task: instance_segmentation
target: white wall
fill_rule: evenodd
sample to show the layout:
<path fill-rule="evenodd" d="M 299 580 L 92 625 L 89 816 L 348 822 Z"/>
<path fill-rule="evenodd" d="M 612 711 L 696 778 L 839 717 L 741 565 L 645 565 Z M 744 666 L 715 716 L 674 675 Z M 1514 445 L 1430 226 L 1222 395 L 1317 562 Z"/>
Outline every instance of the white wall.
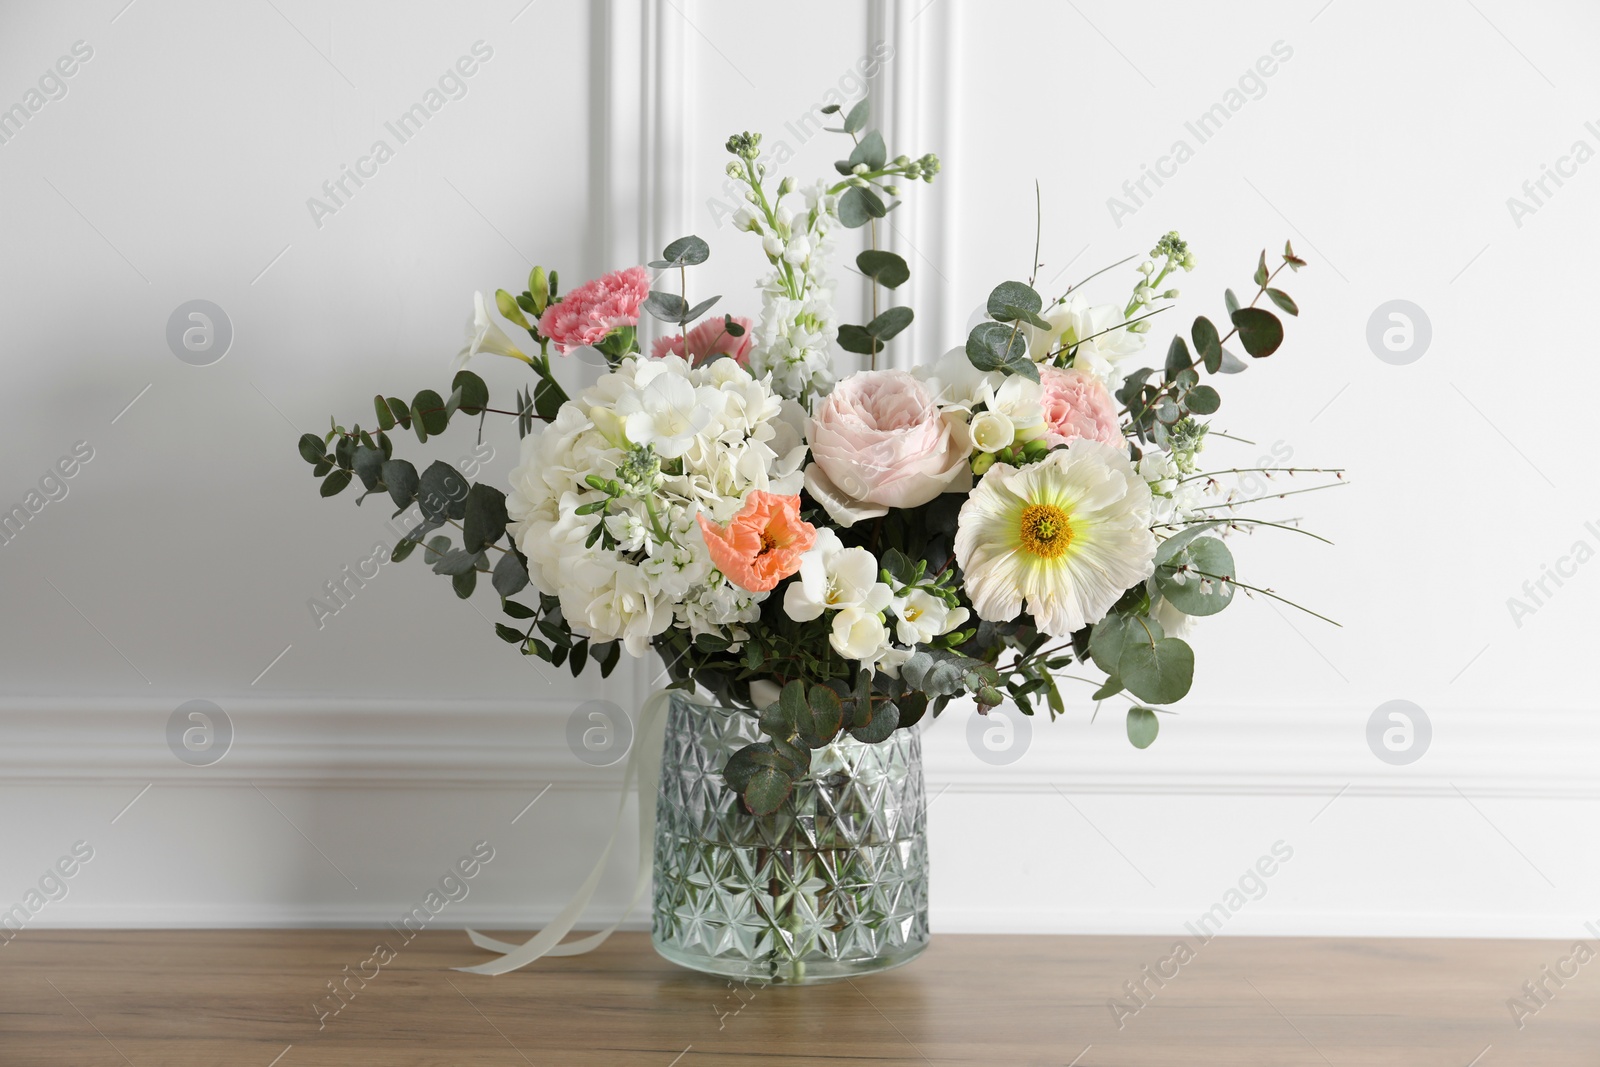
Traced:
<path fill-rule="evenodd" d="M 1582 4 L 1187 4 L 834 2 L 793 9 L 720 0 L 451 5 L 205 5 L 174 0 L 102 1 L 0 11 L 0 106 L 9 106 L 80 39 L 94 54 L 0 152 L 0 316 L 6 340 L 0 422 L 0 504 L 11 505 L 80 440 L 95 456 L 0 554 L 5 641 L 0 642 L 0 910 L 81 839 L 96 853 L 38 925 L 379 923 L 408 907 L 474 840 L 491 840 L 497 857 L 448 921 L 538 922 L 579 879 L 616 804 L 617 769 L 591 770 L 566 748 L 566 716 L 594 695 L 633 705 L 652 673 L 548 681 L 489 635 L 492 596 L 461 604 L 415 561 L 386 569 L 320 630 L 306 602 L 385 535 L 382 509 L 320 500 L 292 445 L 297 432 L 364 417 L 373 389 L 401 395 L 446 384 L 472 289 L 514 288 L 535 259 L 575 280 L 641 259 L 683 232 L 711 239 L 714 257 L 694 283 L 751 312 L 755 245 L 712 221 L 728 132 L 750 128 L 791 144 L 799 177 L 829 172 L 838 144 L 785 131 L 832 87 L 858 94 L 854 68 L 881 41 L 894 50 L 875 86 L 893 152 L 938 151 L 946 171 L 897 212 L 894 241 L 912 263 L 918 323 L 902 351 L 927 359 L 953 344 L 993 283 L 1027 273 L 1036 177 L 1045 199 L 1044 279 L 1076 277 L 1180 228 L 1201 257 L 1168 331 L 1247 285 L 1256 252 L 1290 237 L 1313 265 L 1292 284 L 1304 312 L 1282 353 L 1228 383 L 1218 425 L 1259 443 L 1212 451 L 1218 466 L 1248 465 L 1280 442 L 1300 465 L 1349 467 L 1351 487 L 1278 504 L 1338 546 L 1261 533 L 1237 547 L 1243 573 L 1345 622 L 1339 630 L 1260 600 L 1241 602 L 1199 630 L 1196 689 L 1147 753 L 1127 746 L 1115 700 L 1091 724 L 1087 691 L 1009 767 L 987 767 L 967 747 L 963 710 L 927 730 L 938 930 L 1175 930 L 1205 910 L 1280 839 L 1295 853 L 1229 931 L 1577 936 L 1595 918 L 1600 865 L 1582 843 L 1600 797 L 1588 666 L 1594 574 L 1585 566 L 1517 626 L 1506 602 L 1581 541 L 1600 547 L 1585 422 L 1588 352 L 1569 307 L 1593 289 L 1594 168 L 1583 167 L 1518 226 L 1505 201 L 1580 138 L 1600 149 L 1587 54 L 1598 16 Z M 453 99 L 335 214 L 314 224 L 306 203 L 480 39 L 494 51 Z M 184 766 L 166 747 L 172 710 L 195 698 L 221 705 L 236 731 L 228 757 L 208 768 Z M 220 363 L 189 367 L 166 347 L 168 314 L 195 297 L 224 307 L 236 336 Z M 1367 720 L 1378 704 L 1403 697 L 1427 709 L 1434 740 L 1417 763 L 1390 767 L 1366 747 Z M 1434 340 L 1413 365 L 1381 363 L 1364 339 L 1372 310 L 1397 297 L 1426 309 Z M 1203 146 L 1185 129 L 1280 40 L 1293 54 Z M 1106 204 L 1181 137 L 1195 155 L 1120 227 Z M 490 424 L 491 477 L 510 469 L 516 436 Z M 620 862 L 601 892 L 613 912 L 632 880 Z M 432 454 L 451 460 L 473 446 L 461 428 Z M 515 367 L 488 366 L 490 388 L 510 394 Z"/>

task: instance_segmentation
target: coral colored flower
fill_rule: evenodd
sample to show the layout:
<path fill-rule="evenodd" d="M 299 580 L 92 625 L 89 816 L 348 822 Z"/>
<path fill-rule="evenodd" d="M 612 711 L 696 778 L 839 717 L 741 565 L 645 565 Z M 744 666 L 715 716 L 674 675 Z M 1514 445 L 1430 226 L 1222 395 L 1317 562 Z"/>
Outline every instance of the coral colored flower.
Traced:
<path fill-rule="evenodd" d="M 735 585 L 753 592 L 769 592 L 784 578 L 796 573 L 800 566 L 801 556 L 815 544 L 817 532 L 815 527 L 799 518 L 799 497 L 778 495 L 758 490 L 750 493 L 744 505 L 725 528 L 710 522 L 701 514 L 698 519 L 712 562 Z"/>
<path fill-rule="evenodd" d="M 652 356 L 658 358 L 670 354 L 688 357 L 694 366 L 700 366 L 713 356 L 726 354 L 741 366 L 747 366 L 750 352 L 753 345 L 753 322 L 747 318 L 735 316 L 733 322 L 744 328 L 744 333 L 736 337 L 727 331 L 725 319 L 719 318 L 708 320 L 688 331 L 686 352 L 684 335 L 679 334 L 657 339 L 652 348 Z"/>
<path fill-rule="evenodd" d="M 641 306 L 649 294 L 649 275 L 643 266 L 637 266 L 607 274 L 584 284 L 568 293 L 565 298 L 546 309 L 538 324 L 538 330 L 554 342 L 558 352 L 565 354 L 573 349 L 597 344 L 616 328 L 637 325 Z"/>
<path fill-rule="evenodd" d="M 1118 418 L 1116 405 L 1103 385 L 1093 377 L 1077 370 L 1042 367 L 1041 371 L 1042 403 L 1045 421 L 1045 441 L 1053 447 L 1083 438 L 1115 446 L 1122 446 L 1125 440 Z"/>

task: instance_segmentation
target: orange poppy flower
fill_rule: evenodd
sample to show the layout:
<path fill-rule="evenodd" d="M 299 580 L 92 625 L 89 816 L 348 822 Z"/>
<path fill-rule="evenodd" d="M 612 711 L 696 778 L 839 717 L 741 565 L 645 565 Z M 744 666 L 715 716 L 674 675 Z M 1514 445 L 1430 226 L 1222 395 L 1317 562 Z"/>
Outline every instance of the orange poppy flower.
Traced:
<path fill-rule="evenodd" d="M 710 522 L 702 514 L 698 518 L 713 564 L 735 585 L 753 592 L 769 592 L 784 578 L 798 572 L 801 555 L 814 545 L 816 528 L 799 518 L 799 497 L 753 491 L 725 529 Z"/>

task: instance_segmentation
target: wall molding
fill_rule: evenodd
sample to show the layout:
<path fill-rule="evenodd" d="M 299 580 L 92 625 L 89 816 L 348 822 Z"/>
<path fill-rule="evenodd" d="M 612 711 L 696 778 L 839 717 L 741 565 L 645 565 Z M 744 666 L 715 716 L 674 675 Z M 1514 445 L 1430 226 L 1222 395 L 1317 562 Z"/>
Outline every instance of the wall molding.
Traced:
<path fill-rule="evenodd" d="M 928 790 L 988 793 L 1071 793 L 1300 796 L 1447 796 L 1600 799 L 1592 755 L 1600 751 L 1600 719 L 1585 710 L 1517 712 L 1513 731 L 1509 712 L 1495 708 L 1435 712 L 1433 747 L 1411 766 L 1393 767 L 1379 762 L 1365 746 L 1365 709 L 1332 707 L 1296 710 L 1291 723 L 1280 710 L 1230 707 L 1186 707 L 1182 732 L 1171 723 L 1153 748 L 1136 752 L 1114 725 L 1035 721 L 1026 755 L 1009 766 L 988 766 L 967 747 L 969 709 L 954 707 L 923 731 Z M 575 759 L 565 737 L 572 700 L 429 702 L 368 702 L 262 699 L 226 702 L 235 735 L 229 753 L 210 768 L 183 765 L 166 746 L 166 724 L 175 704 L 153 701 L 11 700 L 0 704 L 0 783 L 239 785 L 255 782 L 333 788 L 516 788 L 552 783 L 563 789 L 616 791 L 622 764 L 597 769 Z M 1568 741 L 1557 754 L 1544 741 L 1557 735 Z"/>

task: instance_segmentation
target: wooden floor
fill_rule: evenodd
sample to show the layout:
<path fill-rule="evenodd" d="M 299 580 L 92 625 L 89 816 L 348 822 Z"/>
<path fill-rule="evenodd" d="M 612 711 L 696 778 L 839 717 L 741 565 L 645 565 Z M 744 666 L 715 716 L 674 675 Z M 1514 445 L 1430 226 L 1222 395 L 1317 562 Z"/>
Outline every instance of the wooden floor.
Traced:
<path fill-rule="evenodd" d="M 0 948 L 0 1063 L 6 1067 L 146 1065 L 480 1067 L 637 1065 L 695 1067 L 751 1062 L 861 1067 L 961 1064 L 1097 1067 L 1139 1065 L 1482 1067 L 1600 1065 L 1600 962 L 1566 963 L 1573 946 L 1554 942 L 1262 939 L 1189 940 L 1192 958 L 1172 960 L 1172 938 L 938 936 L 924 957 L 901 970 L 851 982 L 804 988 L 738 988 L 657 959 L 643 934 L 619 935 L 593 955 L 544 961 L 528 971 L 490 979 L 448 969 L 483 960 L 458 931 L 429 931 L 402 948 L 393 933 L 346 931 L 25 932 Z M 359 972 L 370 975 L 336 1015 L 326 984 Z M 387 964 L 367 962 L 384 936 L 399 951 Z M 1122 987 L 1143 980 L 1144 1006 Z M 1506 1002 L 1524 997 L 1519 1020 Z"/>

